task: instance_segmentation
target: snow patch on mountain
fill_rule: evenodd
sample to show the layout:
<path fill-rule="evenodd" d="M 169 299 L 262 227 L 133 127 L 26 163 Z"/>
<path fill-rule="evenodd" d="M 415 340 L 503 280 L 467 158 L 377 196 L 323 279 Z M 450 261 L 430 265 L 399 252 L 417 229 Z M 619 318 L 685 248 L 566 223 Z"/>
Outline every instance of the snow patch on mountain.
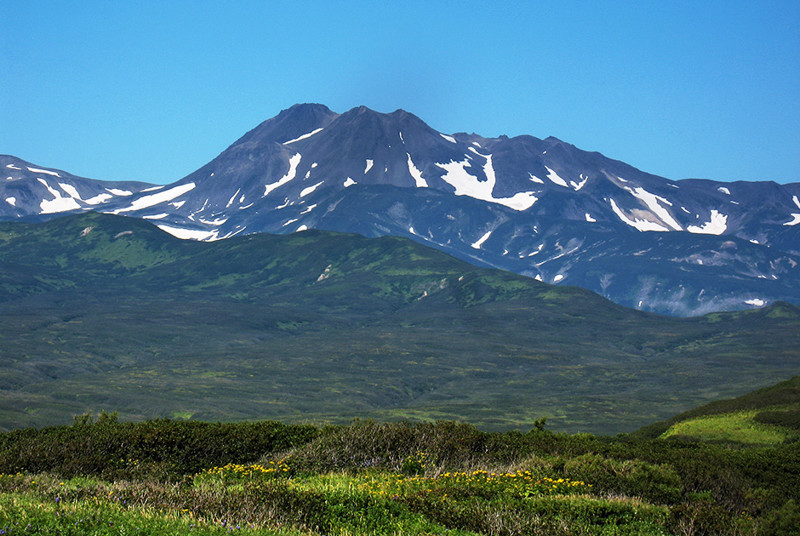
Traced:
<path fill-rule="evenodd" d="M 445 170 L 445 174 L 440 178 L 455 188 L 455 195 L 463 195 L 479 199 L 486 200 L 491 199 L 491 190 L 494 185 L 489 185 L 487 181 L 481 181 L 475 176 L 468 173 L 466 169 L 470 164 L 468 160 L 464 159 L 463 161 L 458 162 L 451 160 L 448 164 L 436 163 L 437 166 Z M 487 185 L 489 187 L 487 192 Z"/>
<path fill-rule="evenodd" d="M 592 218 L 590 214 L 589 213 L 585 213 L 585 218 L 587 222 L 594 223 L 597 221 L 596 219 Z"/>
<path fill-rule="evenodd" d="M 721 235 L 727 230 L 727 215 L 721 213 L 715 209 L 712 209 L 710 213 L 710 220 L 701 226 L 688 226 L 687 230 L 692 233 L 701 234 Z"/>
<path fill-rule="evenodd" d="M 374 164 L 374 160 L 372 159 L 366 159 L 366 168 L 365 166 L 364 174 L 367 174 Z"/>
<path fill-rule="evenodd" d="M 717 189 L 718 191 L 727 195 L 731 195 L 731 194 L 730 190 L 726 187 L 718 187 Z"/>
<path fill-rule="evenodd" d="M 350 177 L 346 177 L 348 178 L 344 181 L 343 186 L 346 188 L 356 184 L 358 183 Z"/>
<path fill-rule="evenodd" d="M 548 171 L 547 178 L 553 183 L 564 187 L 568 187 L 567 182 L 562 178 L 553 170 L 546 166 L 544 168 Z"/>
<path fill-rule="evenodd" d="M 7 168 L 15 170 L 21 170 L 21 168 L 17 167 L 13 164 L 7 164 L 6 167 Z"/>
<path fill-rule="evenodd" d="M 651 231 L 665 232 L 670 230 L 655 222 L 649 220 L 636 218 L 635 215 L 628 216 L 616 203 L 614 199 L 609 199 L 609 202 L 613 211 L 619 217 L 621 221 L 632 227 L 633 227 L 642 232 Z"/>
<path fill-rule="evenodd" d="M 628 191 L 645 204 L 656 217 L 676 231 L 681 231 L 682 227 L 660 203 L 672 206 L 672 203 L 664 198 L 651 193 L 640 187 L 632 188 L 625 186 L 624 189 Z"/>
<path fill-rule="evenodd" d="M 792 197 L 793 201 L 797 206 L 799 209 L 800 207 L 800 199 L 798 199 L 798 195 L 797 197 L 796 195 Z"/>
<path fill-rule="evenodd" d="M 142 197 L 134 200 L 129 207 L 118 209 L 112 212 L 115 214 L 132 211 L 140 210 L 146 208 L 175 199 L 194 189 L 196 185 L 194 182 L 189 182 L 152 195 Z"/>
<path fill-rule="evenodd" d="M 293 180 L 296 176 L 298 166 L 302 158 L 301 153 L 295 153 L 289 160 L 290 167 L 286 174 L 277 181 L 271 184 L 265 185 L 265 192 L 263 197 L 265 197 L 274 190 Z"/>
<path fill-rule="evenodd" d="M 80 209 L 82 207 L 71 197 L 63 197 L 59 191 L 53 188 L 43 179 L 39 178 L 38 181 L 47 188 L 48 192 L 55 198 L 51 200 L 42 200 L 40 204 L 40 209 L 42 214 L 48 214 Z"/>
<path fill-rule="evenodd" d="M 428 187 L 428 183 L 422 176 L 422 172 L 415 166 L 412 160 L 410 153 L 407 153 L 407 163 L 409 172 L 414 179 L 415 183 L 418 188 Z"/>
<path fill-rule="evenodd" d="M 210 241 L 216 240 L 218 237 L 218 230 L 205 231 L 201 230 L 178 228 L 162 224 L 157 226 L 158 228 L 167 233 L 180 239 L 187 240 Z"/>
<path fill-rule="evenodd" d="M 470 151 L 479 156 L 483 157 L 486 161 L 483 166 L 483 170 L 488 182 L 492 185 L 492 191 L 496 181 L 496 177 L 492 162 L 492 154 L 484 155 L 480 153 L 473 148 L 469 148 Z"/>
<path fill-rule="evenodd" d="M 60 177 L 60 175 L 56 172 L 38 168 L 27 167 L 28 170 L 34 173 L 41 173 L 61 178 Z M 11 168 L 14 169 L 20 169 L 18 168 Z"/>
<path fill-rule="evenodd" d="M 324 183 L 324 181 L 321 181 L 316 184 L 312 186 L 306 188 L 302 190 L 299 197 L 301 198 L 306 196 L 314 192 L 318 187 Z"/>
<path fill-rule="evenodd" d="M 236 189 L 238 190 L 233 194 L 229 200 L 226 205 L 226 208 L 228 208 L 235 202 L 235 198 L 236 198 L 240 191 L 240 189 Z"/>
<path fill-rule="evenodd" d="M 84 200 L 85 203 L 91 205 L 96 205 L 104 203 L 115 196 L 109 193 L 101 193 L 91 198 Z"/>
<path fill-rule="evenodd" d="M 766 301 L 762 299 L 756 298 L 752 299 L 748 299 L 743 302 L 749 305 L 752 305 L 756 307 L 763 307 L 766 303 Z"/>
<path fill-rule="evenodd" d="M 115 196 L 129 196 L 133 194 L 133 192 L 129 191 L 111 188 L 107 188 L 106 190 Z"/>
<path fill-rule="evenodd" d="M 800 214 L 796 213 L 791 214 L 791 215 L 793 219 L 790 221 L 783 224 L 785 226 L 793 226 L 799 224 L 800 224 Z"/>
<path fill-rule="evenodd" d="M 448 135 L 442 134 L 440 132 L 440 136 L 446 140 L 454 144 L 458 143 L 457 142 L 453 137 Z"/>
<path fill-rule="evenodd" d="M 16 198 L 12 196 L 13 197 L 7 197 L 5 200 L 6 202 L 12 206 L 16 206 Z"/>
<path fill-rule="evenodd" d="M 227 217 L 225 218 L 220 218 L 213 220 L 211 220 L 200 218 L 199 221 L 204 224 L 209 225 L 214 225 L 216 226 L 221 225 L 227 222 L 228 218 Z"/>
<path fill-rule="evenodd" d="M 482 244 L 491 236 L 492 232 L 493 231 L 487 231 L 483 236 L 473 243 L 472 242 L 471 247 L 474 249 L 481 249 Z"/>
<path fill-rule="evenodd" d="M 537 247 L 538 248 L 534 251 L 528 254 L 527 256 L 530 257 L 537 255 L 542 251 L 544 247 L 544 243 L 540 243 Z M 520 255 L 520 259 L 524 257 L 524 255 Z"/>
<path fill-rule="evenodd" d="M 528 209 L 534 205 L 538 199 L 534 194 L 536 192 L 520 192 L 509 198 L 498 198 L 494 199 L 495 203 L 501 204 L 518 211 L 523 211 Z"/>
<path fill-rule="evenodd" d="M 533 192 L 520 192 L 509 198 L 495 198 L 492 194 L 495 184 L 495 177 L 490 161 L 490 154 L 483 171 L 489 171 L 486 181 L 481 181 L 475 176 L 468 173 L 465 168 L 470 165 L 468 158 L 459 162 L 451 161 L 445 164 L 438 163 L 434 164 L 446 171 L 441 179 L 455 188 L 455 195 L 466 196 L 481 200 L 503 205 L 518 211 L 522 211 L 531 207 L 538 199 Z M 475 153 L 486 158 L 486 156 L 475 151 Z"/>
<path fill-rule="evenodd" d="M 298 137 L 282 143 L 285 145 L 291 144 L 308 138 L 322 131 L 323 129 L 324 128 L 319 128 L 307 133 L 302 135 Z"/>
<path fill-rule="evenodd" d="M 570 181 L 570 184 L 576 192 L 583 188 L 587 182 L 589 177 L 585 176 L 581 173 L 580 176 L 581 181 L 579 182 L 574 181 Z"/>
<path fill-rule="evenodd" d="M 541 184 L 544 184 L 544 181 L 541 179 L 535 176 L 531 173 L 529 173 L 530 180 L 533 182 Z"/>
<path fill-rule="evenodd" d="M 67 193 L 69 196 L 79 200 L 82 200 L 80 195 L 75 187 L 69 184 L 59 183 L 59 185 L 63 191 Z"/>

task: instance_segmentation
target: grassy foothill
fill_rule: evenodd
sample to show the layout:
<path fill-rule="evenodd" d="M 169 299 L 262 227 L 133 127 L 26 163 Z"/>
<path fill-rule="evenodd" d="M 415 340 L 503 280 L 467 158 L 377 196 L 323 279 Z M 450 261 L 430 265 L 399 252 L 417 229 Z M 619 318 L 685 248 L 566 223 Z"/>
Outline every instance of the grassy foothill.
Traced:
<path fill-rule="evenodd" d="M 747 411 L 726 414 L 698 417 L 674 424 L 661 436 L 666 439 L 678 436 L 684 436 L 698 438 L 707 441 L 717 441 L 736 442 L 750 444 L 777 444 L 799 434 L 793 434 L 781 426 L 763 423 L 756 420 L 760 412 L 756 411 Z"/>

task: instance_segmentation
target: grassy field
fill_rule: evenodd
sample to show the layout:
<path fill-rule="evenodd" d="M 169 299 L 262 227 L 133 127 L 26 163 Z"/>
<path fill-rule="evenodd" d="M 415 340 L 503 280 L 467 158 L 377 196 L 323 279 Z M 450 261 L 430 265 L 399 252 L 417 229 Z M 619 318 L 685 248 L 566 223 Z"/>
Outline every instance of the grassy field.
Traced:
<path fill-rule="evenodd" d="M 598 498 L 587 493 L 588 485 L 577 480 L 537 478 L 524 471 L 493 474 L 478 470 L 467 473 L 444 473 L 437 476 L 414 476 L 378 470 L 358 474 L 336 473 L 275 477 L 251 466 L 236 465 L 210 470 L 194 477 L 191 484 L 179 491 L 166 484 L 152 484 L 145 489 L 140 483 L 92 481 L 84 478 L 59 481 L 45 475 L 6 477 L 5 488 L 14 486 L 21 491 L 0 494 L 0 531 L 24 533 L 59 531 L 63 534 L 224 534 L 283 535 L 306 534 L 440 534 L 445 535 L 522 534 L 534 527 L 538 534 L 553 534 L 568 527 L 589 534 L 621 533 L 663 535 L 670 509 L 628 497 Z M 93 491 L 95 496 L 73 498 Z"/>
<path fill-rule="evenodd" d="M 666 421 L 655 423 L 643 428 L 634 434 L 639 437 L 681 438 L 698 440 L 762 445 L 777 444 L 800 439 L 800 375 L 768 387 L 748 393 L 737 398 L 719 400 L 677 415 Z"/>
<path fill-rule="evenodd" d="M 792 437 L 796 437 L 800 434 L 792 434 L 781 426 L 760 423 L 755 420 L 759 412 L 755 411 L 748 411 L 694 418 L 682 421 L 671 426 L 661 437 L 667 439 L 677 436 L 682 436 L 696 438 L 705 441 L 716 441 L 735 442 L 749 444 L 774 444 L 781 443 Z"/>
<path fill-rule="evenodd" d="M 120 424 L 113 415 L 82 416 L 71 426 L 19 430 L 0 434 L 0 530 L 8 534 L 127 534 L 380 535 L 719 535 L 782 536 L 796 534 L 800 521 L 800 442 L 791 441 L 765 446 L 753 446 L 551 433 L 540 421 L 530 432 L 485 433 L 470 425 L 447 422 L 420 424 L 361 421 L 344 426 L 315 427 L 266 422 L 219 424 L 162 420 Z"/>

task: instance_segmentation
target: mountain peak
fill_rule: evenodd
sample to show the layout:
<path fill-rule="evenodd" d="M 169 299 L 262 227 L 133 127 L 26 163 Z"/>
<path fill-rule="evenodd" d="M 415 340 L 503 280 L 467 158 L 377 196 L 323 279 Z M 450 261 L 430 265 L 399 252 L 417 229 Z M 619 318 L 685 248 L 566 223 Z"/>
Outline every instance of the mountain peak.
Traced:
<path fill-rule="evenodd" d="M 294 116 L 311 114 L 324 115 L 335 114 L 328 107 L 323 104 L 317 103 L 297 103 L 279 113 L 279 116 L 284 115 L 290 115 Z"/>
<path fill-rule="evenodd" d="M 303 103 L 294 105 L 287 109 L 283 110 L 276 116 L 263 122 L 235 142 L 231 147 L 244 144 L 276 142 L 281 143 L 297 137 L 319 128 L 323 128 L 339 115 L 324 105 L 313 103 Z"/>
<path fill-rule="evenodd" d="M 718 183 L 711 181 L 668 181 L 597 153 L 590 153 L 552 136 L 542 140 L 527 135 L 485 138 L 475 134 L 442 134 L 402 108 L 386 114 L 361 105 L 340 114 L 319 103 L 298 103 L 257 126 L 209 163 L 174 184 L 162 186 L 113 184 L 74 177 L 60 171 L 0 156 L 0 218 L 16 220 L 72 211 L 97 210 L 154 220 L 158 227 L 179 237 L 210 240 L 261 232 L 288 233 L 315 228 L 364 234 L 405 236 L 476 263 L 518 272 L 547 282 L 583 286 L 625 305 L 674 314 L 699 314 L 713 310 L 758 307 L 782 300 L 800 304 L 799 277 L 800 185 Z M 734 240 L 738 248 L 725 247 Z"/>

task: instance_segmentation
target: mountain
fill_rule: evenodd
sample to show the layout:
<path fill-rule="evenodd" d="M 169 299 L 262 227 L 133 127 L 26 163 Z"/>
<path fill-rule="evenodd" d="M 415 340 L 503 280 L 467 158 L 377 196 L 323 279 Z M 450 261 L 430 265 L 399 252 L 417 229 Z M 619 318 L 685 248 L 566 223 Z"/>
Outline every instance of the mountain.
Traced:
<path fill-rule="evenodd" d="M 34 166 L 11 162 L 10 181 L 0 185 L 0 218 L 39 217 L 66 196 L 74 202 L 57 205 L 65 211 L 90 209 L 153 220 L 163 230 L 182 238 L 213 240 L 260 232 L 284 234 L 311 228 L 376 236 L 404 236 L 480 266 L 501 268 L 550 283 L 582 286 L 625 306 L 674 315 L 695 315 L 713 311 L 758 307 L 781 300 L 800 305 L 800 183 L 748 182 L 727 183 L 692 179 L 675 181 L 652 175 L 595 152 L 586 152 L 555 138 L 538 139 L 531 136 L 485 138 L 475 134 L 437 132 L 414 115 L 401 110 L 386 115 L 361 106 L 338 115 L 319 103 L 296 105 L 257 126 L 202 168 L 168 186 L 129 188 L 133 195 L 105 197 L 91 206 L 47 175 L 23 175 Z M 28 192 L 23 205 L 20 188 L 27 183 L 39 189 Z"/>
<path fill-rule="evenodd" d="M 487 429 L 528 428 L 544 415 L 554 429 L 610 434 L 629 431 L 721 397 L 738 395 L 800 372 L 800 308 L 781 302 L 759 309 L 685 319 L 660 316 L 622 307 L 579 287 L 549 285 L 521 275 L 475 266 L 405 238 L 364 236 L 314 230 L 285 235 L 255 234 L 211 242 L 179 240 L 141 219 L 87 212 L 39 223 L 0 223 L 0 429 L 71 422 L 72 415 L 101 410 L 118 411 L 123 419 L 162 417 L 226 420 L 266 418 L 294 421 L 347 421 L 352 418 L 467 420 Z"/>
<path fill-rule="evenodd" d="M 12 156 L 0 155 L 0 172 L 6 175 L 0 181 L 0 220 L 9 221 L 21 221 L 53 216 L 75 211 L 100 209 L 113 200 L 118 199 L 130 200 L 138 193 L 146 191 L 155 185 L 133 181 L 106 181 L 94 180 L 76 176 L 61 170 L 41 167 Z"/>

